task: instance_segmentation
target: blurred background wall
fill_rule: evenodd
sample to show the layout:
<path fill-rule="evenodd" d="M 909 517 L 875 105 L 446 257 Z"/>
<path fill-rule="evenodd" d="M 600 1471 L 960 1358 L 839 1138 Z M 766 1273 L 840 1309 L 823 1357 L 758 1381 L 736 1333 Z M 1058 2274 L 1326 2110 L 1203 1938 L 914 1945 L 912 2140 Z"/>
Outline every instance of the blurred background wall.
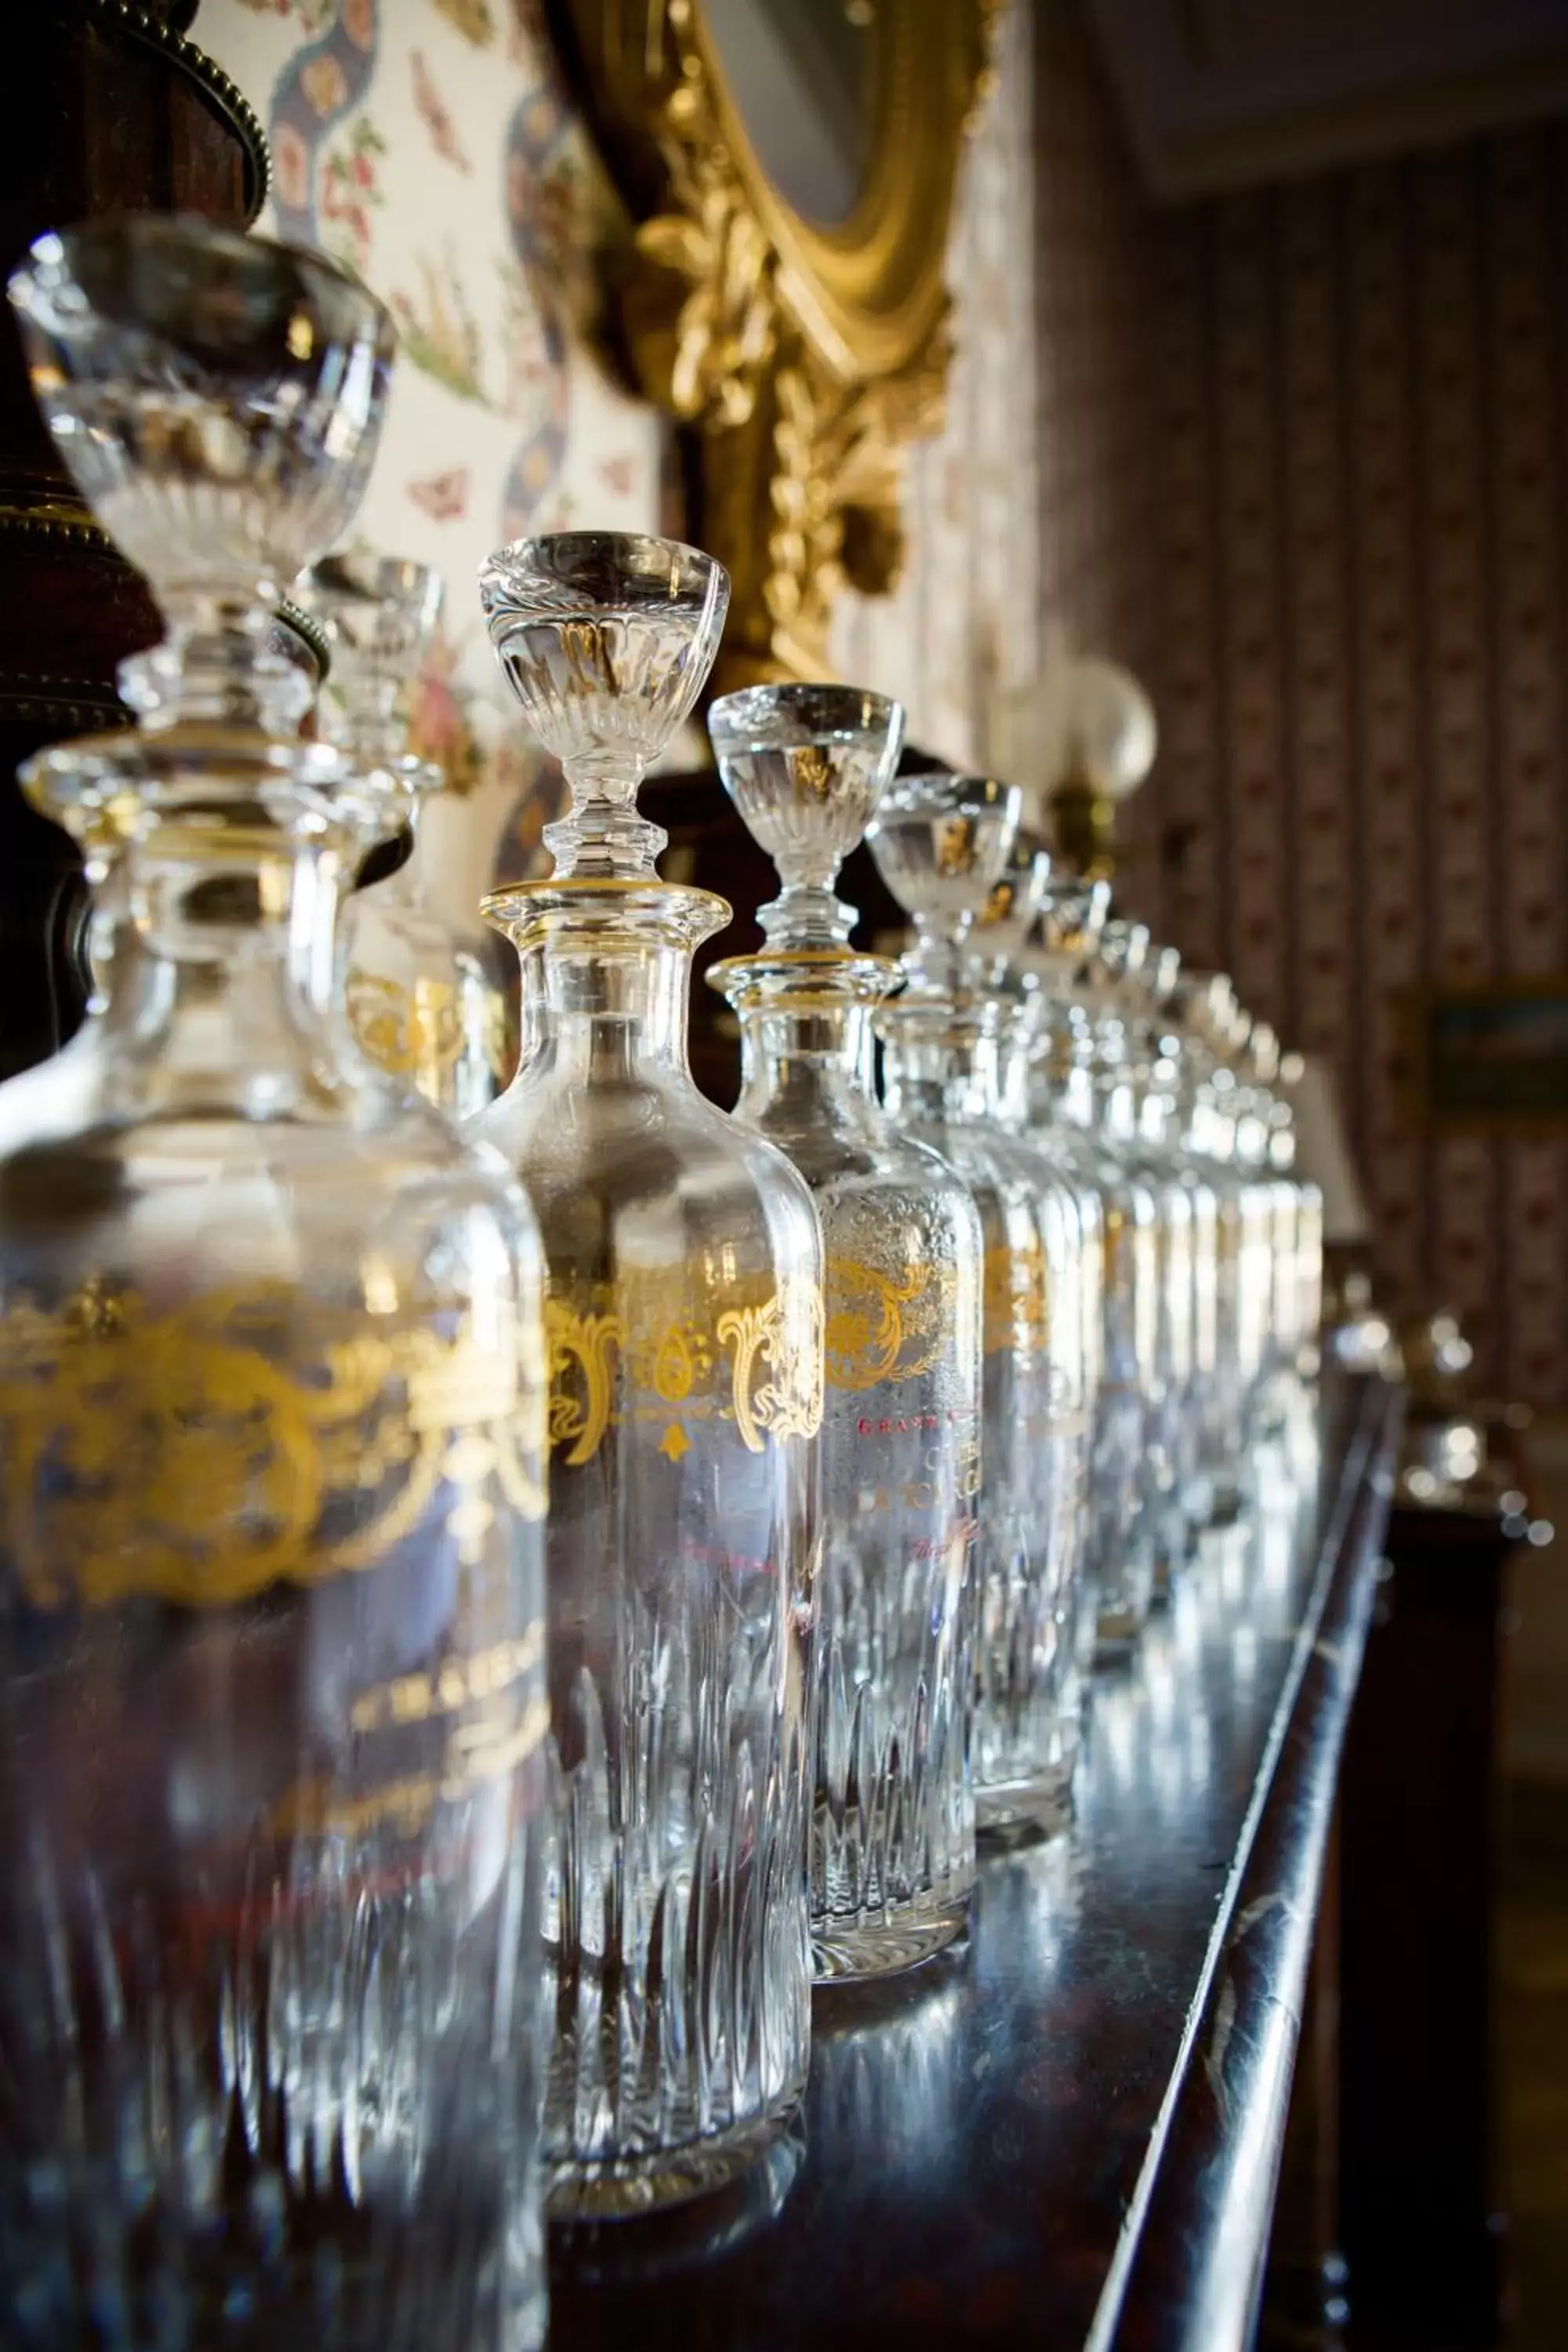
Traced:
<path fill-rule="evenodd" d="M 1234 972 L 1244 999 L 1335 1067 L 1375 1223 L 1379 1266 L 1396 1308 L 1443 1297 L 1461 1311 L 1487 1377 L 1519 1395 L 1560 1403 L 1568 1396 L 1568 1143 L 1421 1138 L 1401 1100 L 1402 998 L 1410 986 L 1560 973 L 1568 967 L 1568 702 L 1563 679 L 1568 537 L 1568 125 L 1560 121 L 1177 209 L 1157 229 L 1163 741 L 1156 819 L 1173 851 L 1162 913 L 1184 950 Z"/>

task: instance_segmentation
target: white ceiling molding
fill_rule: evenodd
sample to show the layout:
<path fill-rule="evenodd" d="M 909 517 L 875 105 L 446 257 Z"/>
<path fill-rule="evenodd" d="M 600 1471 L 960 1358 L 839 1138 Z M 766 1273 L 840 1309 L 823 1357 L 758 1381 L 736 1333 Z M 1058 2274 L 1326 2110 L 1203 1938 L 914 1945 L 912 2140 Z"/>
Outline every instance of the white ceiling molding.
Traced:
<path fill-rule="evenodd" d="M 1167 201 L 1295 176 L 1568 110 L 1568 0 L 1085 0 L 1143 173 L 1153 194 Z"/>

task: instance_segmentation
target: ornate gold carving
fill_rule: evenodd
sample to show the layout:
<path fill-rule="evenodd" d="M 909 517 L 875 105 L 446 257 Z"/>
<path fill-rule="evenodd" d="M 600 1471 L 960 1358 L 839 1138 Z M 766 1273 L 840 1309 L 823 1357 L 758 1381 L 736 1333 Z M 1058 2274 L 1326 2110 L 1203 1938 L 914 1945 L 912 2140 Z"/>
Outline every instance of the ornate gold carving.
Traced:
<path fill-rule="evenodd" d="M 594 1458 L 608 1429 L 626 1421 L 649 1417 L 661 1430 L 657 1450 L 677 1465 L 691 1446 L 686 1423 L 731 1416 L 749 1451 L 761 1451 L 765 1438 L 816 1433 L 822 1410 L 822 1303 L 815 1285 L 789 1281 L 760 1298 L 723 1308 L 710 1324 L 713 1301 L 685 1304 L 683 1275 L 626 1276 L 615 1285 L 602 1285 L 586 1306 L 557 1289 L 545 1304 L 545 1328 L 550 1381 L 548 1418 L 551 1446 L 564 1449 L 563 1466 L 579 1468 Z"/>
<path fill-rule="evenodd" d="M 826 1375 L 828 1387 L 852 1392 L 917 1378 L 931 1369 L 952 1337 L 952 1279 L 926 1263 L 909 1265 L 899 1282 L 851 1258 L 830 1255 L 826 1264 Z"/>
<path fill-rule="evenodd" d="M 699 0 L 565 0 L 589 82 L 581 95 L 637 208 L 628 265 L 619 270 L 623 330 L 645 392 L 697 436 L 691 453 L 699 505 L 687 528 L 730 569 L 733 593 L 716 690 L 761 677 L 825 676 L 833 603 L 845 581 L 873 595 L 895 586 L 905 555 L 900 507 L 906 445 L 939 425 L 950 350 L 944 257 L 961 146 L 978 101 L 1001 0 L 902 0 L 868 21 L 868 163 L 851 215 L 831 229 L 806 220 L 768 180 L 732 100 Z"/>
<path fill-rule="evenodd" d="M 281 1284 L 214 1294 L 158 1312 L 136 1293 L 94 1279 L 58 1312 L 13 1297 L 0 1324 L 0 1508 L 21 1588 L 34 1607 L 106 1606 L 130 1597 L 154 1597 L 195 1608 L 237 1605 L 279 1581 L 301 1585 L 374 1565 L 419 1525 L 446 1484 L 445 1527 L 464 1559 L 478 1559 L 495 1517 L 494 1491 L 532 1517 L 544 1509 L 534 1417 L 539 1391 L 521 1332 L 498 1349 L 482 1347 L 466 1320 L 448 1334 L 432 1327 L 384 1328 L 375 1318 L 334 1339 L 325 1311 Z"/>
<path fill-rule="evenodd" d="M 345 980 L 345 1003 L 352 1034 L 365 1055 L 388 1074 L 412 1078 L 423 1075 L 432 1080 L 456 1062 L 463 1047 L 462 1010 L 457 990 L 449 983 L 418 976 L 412 990 L 393 978 L 352 965 Z"/>

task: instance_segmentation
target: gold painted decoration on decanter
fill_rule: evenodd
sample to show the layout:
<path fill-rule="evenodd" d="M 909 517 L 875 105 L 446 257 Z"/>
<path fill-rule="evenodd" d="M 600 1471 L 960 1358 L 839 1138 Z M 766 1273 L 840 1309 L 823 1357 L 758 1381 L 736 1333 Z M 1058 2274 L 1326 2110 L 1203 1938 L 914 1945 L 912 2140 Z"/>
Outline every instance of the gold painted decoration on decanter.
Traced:
<path fill-rule="evenodd" d="M 544 1501 L 534 1417 L 541 1389 L 524 1333 L 515 1328 L 486 1345 L 465 1318 L 453 1330 L 369 1321 L 337 1339 L 328 1312 L 279 1283 L 213 1293 L 164 1310 L 96 1276 L 58 1310 L 14 1296 L 0 1324 L 0 1498 L 8 1550 L 26 1600 L 41 1610 L 153 1597 L 194 1609 L 234 1606 L 280 1582 L 300 1586 L 374 1566 L 420 1526 L 446 1487 L 443 1526 L 465 1562 L 481 1559 L 500 1496 L 524 1516 L 542 1517 Z"/>
<path fill-rule="evenodd" d="M 394 1076 L 410 1077 L 444 1072 L 456 1063 L 463 1048 L 462 1012 L 457 990 L 449 983 L 420 977 L 410 989 L 395 979 L 353 965 L 346 977 L 345 1002 L 351 1032 L 363 1052 L 381 1068 Z"/>
<path fill-rule="evenodd" d="M 909 1265 L 898 1280 L 847 1256 L 831 1255 L 827 1259 L 825 1339 L 826 1380 L 829 1388 L 853 1392 L 917 1378 L 930 1370 L 952 1336 L 952 1277 L 929 1264 Z"/>
<path fill-rule="evenodd" d="M 720 1341 L 734 1345 L 733 1409 L 742 1440 L 751 1452 L 763 1452 L 764 1438 L 814 1437 L 820 1427 L 824 1402 L 823 1305 L 821 1293 L 813 1283 L 788 1279 L 765 1307 L 731 1309 L 720 1317 L 716 1331 Z"/>
<path fill-rule="evenodd" d="M 984 1351 L 989 1354 L 1010 1349 L 1020 1357 L 1034 1357 L 1048 1348 L 1050 1336 L 1049 1273 L 1043 1247 L 1037 1240 L 1019 1245 L 1001 1244 L 985 1250 L 983 1271 L 983 1325 Z"/>
<path fill-rule="evenodd" d="M 594 1458 L 609 1424 L 614 1403 L 616 1359 L 626 1341 L 625 1318 L 613 1312 L 583 1312 L 566 1299 L 552 1294 L 545 1305 L 545 1331 L 549 1383 L 548 1426 L 551 1447 L 565 1445 L 565 1465 L 577 1468 Z"/>
<path fill-rule="evenodd" d="M 674 1270 L 625 1272 L 616 1282 L 595 1285 L 584 1300 L 558 1286 L 545 1303 L 545 1330 L 549 1373 L 548 1435 L 564 1467 L 582 1467 L 595 1458 L 609 1429 L 635 1422 L 653 1423 L 660 1431 L 658 1449 L 674 1465 L 690 1450 L 694 1432 L 721 1420 L 733 1423 L 749 1451 L 761 1452 L 766 1439 L 815 1434 L 821 1420 L 823 1307 L 817 1286 L 793 1279 L 752 1299 L 735 1301 L 731 1290 L 690 1301 L 687 1274 Z"/>

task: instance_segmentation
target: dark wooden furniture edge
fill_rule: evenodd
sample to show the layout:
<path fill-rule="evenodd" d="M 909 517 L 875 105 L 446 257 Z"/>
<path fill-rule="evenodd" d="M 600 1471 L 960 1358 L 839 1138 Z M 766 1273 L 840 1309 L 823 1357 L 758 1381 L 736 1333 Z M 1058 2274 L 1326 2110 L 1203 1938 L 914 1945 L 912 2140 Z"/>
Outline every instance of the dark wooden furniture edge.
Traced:
<path fill-rule="evenodd" d="M 1086 2352 L 1242 2352 L 1254 2332 L 1340 1764 L 1369 1627 L 1392 1489 L 1404 1391 L 1376 1381 L 1363 1393 L 1312 1584 L 1173 2073 L 1089 2336 Z"/>

